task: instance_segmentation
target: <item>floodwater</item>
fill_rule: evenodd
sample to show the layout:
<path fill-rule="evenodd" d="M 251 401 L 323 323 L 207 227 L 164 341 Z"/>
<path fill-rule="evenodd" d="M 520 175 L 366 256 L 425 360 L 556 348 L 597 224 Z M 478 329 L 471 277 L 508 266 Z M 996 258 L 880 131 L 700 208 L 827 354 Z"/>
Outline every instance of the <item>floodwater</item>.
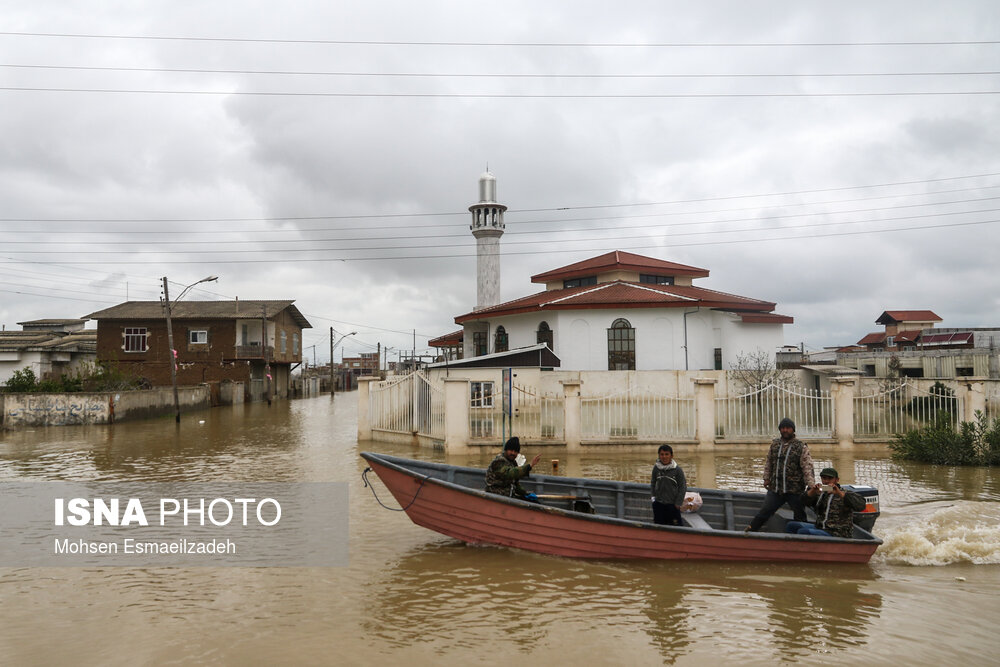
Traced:
<path fill-rule="evenodd" d="M 6 665 L 61 664 L 96 665 L 217 663 L 222 664 L 440 665 L 444 664 L 633 665 L 736 663 L 996 664 L 1000 643 L 995 629 L 1000 613 L 1000 471 L 903 464 L 891 461 L 885 449 L 813 450 L 817 466 L 834 464 L 845 480 L 879 487 L 883 512 L 874 530 L 887 541 L 868 565 L 791 565 L 679 562 L 586 562 L 498 548 L 468 546 L 411 524 L 404 514 L 382 509 L 361 483 L 362 449 L 471 465 L 485 465 L 491 455 L 447 458 L 440 452 L 356 441 L 356 394 L 243 406 L 185 415 L 178 431 L 172 420 L 155 420 L 104 427 L 64 427 L 0 433 L 0 481 L 215 482 L 350 482 L 350 564 L 342 568 L 0 568 L 0 654 Z M 703 453 L 678 448 L 676 457 L 693 485 L 756 490 L 764 451 Z M 572 457 L 560 450 L 543 450 L 542 472 L 557 458 L 562 474 L 646 481 L 655 456 L 597 451 Z M 375 482 L 384 503 L 395 506 L 385 488 Z"/>

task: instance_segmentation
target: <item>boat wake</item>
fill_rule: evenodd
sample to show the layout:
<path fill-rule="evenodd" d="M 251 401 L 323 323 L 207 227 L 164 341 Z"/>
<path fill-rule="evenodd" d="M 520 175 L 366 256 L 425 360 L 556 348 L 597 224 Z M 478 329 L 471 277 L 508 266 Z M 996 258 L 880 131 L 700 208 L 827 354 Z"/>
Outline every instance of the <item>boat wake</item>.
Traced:
<path fill-rule="evenodd" d="M 929 516 L 918 520 L 909 520 L 904 524 L 881 535 L 883 542 L 873 559 L 893 564 L 928 565 L 936 566 L 960 563 L 983 564 L 1000 564 L 1000 504 L 983 502 L 961 501 L 951 506 L 938 510 Z"/>

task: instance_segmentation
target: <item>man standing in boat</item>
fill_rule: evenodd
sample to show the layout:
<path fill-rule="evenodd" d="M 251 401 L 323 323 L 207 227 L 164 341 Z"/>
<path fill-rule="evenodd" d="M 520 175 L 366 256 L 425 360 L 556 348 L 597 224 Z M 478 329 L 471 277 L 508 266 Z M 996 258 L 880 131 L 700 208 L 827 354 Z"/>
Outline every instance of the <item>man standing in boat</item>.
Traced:
<path fill-rule="evenodd" d="M 806 521 L 805 508 L 801 497 L 805 490 L 815 485 L 813 464 L 808 446 L 795 436 L 795 423 L 785 416 L 778 425 L 780 436 L 772 441 L 765 464 L 763 479 L 764 485 L 767 491 L 763 505 L 744 532 L 758 531 L 781 506 L 787 503 L 792 510 L 795 521 Z"/>
<path fill-rule="evenodd" d="M 537 496 L 533 493 L 528 493 L 521 485 L 519 480 L 528 477 L 533 466 L 537 464 L 540 458 L 540 454 L 535 456 L 531 462 L 518 466 L 516 460 L 520 451 L 519 438 L 515 436 L 509 439 L 504 445 L 504 449 L 491 463 L 486 472 L 486 491 L 500 495 L 518 498 L 534 502 L 538 502 Z"/>
<path fill-rule="evenodd" d="M 682 526 L 680 508 L 684 501 L 686 490 L 686 479 L 683 471 L 673 459 L 673 451 L 670 446 L 664 444 L 658 448 L 658 460 L 654 465 L 651 478 L 652 504 L 655 524 Z"/>

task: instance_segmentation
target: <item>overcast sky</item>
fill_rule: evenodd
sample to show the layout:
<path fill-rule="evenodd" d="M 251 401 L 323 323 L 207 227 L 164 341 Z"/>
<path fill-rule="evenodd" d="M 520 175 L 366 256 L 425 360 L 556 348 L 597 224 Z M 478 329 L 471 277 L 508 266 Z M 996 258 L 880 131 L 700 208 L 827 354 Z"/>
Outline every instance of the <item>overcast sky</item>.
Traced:
<path fill-rule="evenodd" d="M 427 339 L 458 329 L 452 319 L 476 306 L 475 251 L 467 208 L 477 200 L 477 180 L 487 165 L 497 178 L 499 200 L 509 207 L 501 250 L 502 300 L 536 292 L 529 276 L 618 248 L 711 270 L 700 286 L 770 301 L 796 322 L 785 328 L 785 342 L 815 348 L 858 341 L 885 309 L 933 309 L 949 327 L 1000 326 L 1000 224 L 1000 4 L 996 0 L 940 2 L 441 2 L 121 2 L 35 3 L 0 1 L 0 323 L 10 330 L 26 319 L 77 317 L 126 300 L 157 300 L 162 276 L 170 277 L 172 295 L 208 274 L 220 280 L 187 298 L 293 299 L 315 328 L 305 333 L 306 359 L 327 360 L 329 329 L 359 333 L 342 344 L 347 355 L 387 347 L 426 350 Z"/>

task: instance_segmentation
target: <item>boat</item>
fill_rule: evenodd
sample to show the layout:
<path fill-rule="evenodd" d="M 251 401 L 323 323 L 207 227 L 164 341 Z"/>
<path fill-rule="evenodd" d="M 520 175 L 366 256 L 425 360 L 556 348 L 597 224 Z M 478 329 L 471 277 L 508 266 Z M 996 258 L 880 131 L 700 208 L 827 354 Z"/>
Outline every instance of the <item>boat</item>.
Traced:
<path fill-rule="evenodd" d="M 726 490 L 688 489 L 700 493 L 704 505 L 696 512 L 684 512 L 685 527 L 653 524 L 649 484 L 535 474 L 520 481 L 526 490 L 540 496 L 540 504 L 484 491 L 486 470 L 363 452 L 369 466 L 362 474 L 367 487 L 367 473 L 373 470 L 411 520 L 417 525 L 470 544 L 488 544 L 565 557 L 592 559 L 687 559 L 737 561 L 867 563 L 882 541 L 856 522 L 852 538 L 785 534 L 784 527 L 792 513 L 784 507 L 758 532 L 743 532 L 761 504 L 765 494 Z M 871 498 L 868 505 L 877 511 L 877 499 Z"/>

